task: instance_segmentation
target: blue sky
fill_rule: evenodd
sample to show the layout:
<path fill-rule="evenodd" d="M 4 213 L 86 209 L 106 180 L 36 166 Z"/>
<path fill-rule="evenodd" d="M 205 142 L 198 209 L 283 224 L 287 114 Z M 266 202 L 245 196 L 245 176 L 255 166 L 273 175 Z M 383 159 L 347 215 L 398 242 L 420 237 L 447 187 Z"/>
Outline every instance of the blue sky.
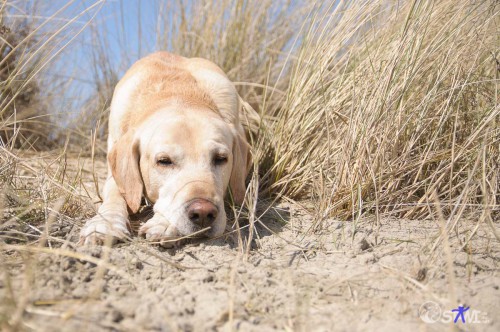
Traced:
<path fill-rule="evenodd" d="M 71 42 L 55 60 L 49 65 L 45 75 L 59 79 L 57 86 L 52 89 L 59 89 L 63 83 L 65 93 L 59 96 L 61 109 L 53 112 L 63 113 L 72 110 L 78 113 L 79 106 L 92 95 L 95 88 L 95 75 L 96 71 L 93 67 L 94 59 L 92 50 L 99 46 L 94 43 L 99 40 L 111 63 L 113 71 L 117 71 L 118 77 L 134 62 L 141 57 L 158 49 L 154 42 L 155 21 L 158 14 L 158 6 L 160 2 L 156 0 L 111 0 L 101 1 L 91 0 L 77 1 L 58 0 L 51 1 L 49 5 L 40 9 L 42 13 L 39 23 L 67 5 L 65 9 L 57 14 L 57 19 L 48 28 L 49 33 L 61 26 L 69 20 L 74 20 L 64 31 L 65 38 L 60 42 L 60 47 L 72 38 Z M 26 11 L 29 12 L 34 2 L 26 2 Z M 75 33 L 82 30 L 75 39 Z M 58 93 L 52 90 L 51 93 Z"/>
<path fill-rule="evenodd" d="M 38 25 L 65 6 L 66 8 L 57 14 L 55 19 L 48 24 L 46 32 L 50 35 L 70 20 L 74 20 L 63 31 L 63 38 L 57 47 L 62 47 L 67 41 L 72 41 L 49 66 L 44 74 L 60 80 L 53 86 L 47 86 L 46 90 L 53 94 L 58 94 L 58 103 L 53 111 L 56 113 L 73 112 L 77 113 L 81 104 L 91 96 L 95 88 L 95 75 L 103 68 L 93 68 L 95 51 L 101 47 L 109 60 L 111 69 L 120 78 L 133 62 L 145 55 L 154 51 L 162 49 L 170 50 L 168 46 L 169 34 L 172 30 L 170 26 L 173 16 L 179 14 L 179 0 L 68 0 L 25 0 L 18 3 L 23 4 L 24 8 L 12 11 L 16 13 L 24 11 L 28 13 L 33 12 L 32 7 L 39 7 L 35 12 L 40 13 L 41 18 L 32 18 Z M 189 7 L 195 0 L 183 0 L 183 4 Z M 156 26 L 159 17 L 162 23 L 160 27 Z M 302 0 L 291 1 L 297 6 Z M 158 37 L 167 37 L 160 41 Z M 297 22 L 298 29 L 302 22 Z M 190 17 L 189 21 L 198 19 Z M 76 32 L 81 31 L 75 38 Z M 187 7 L 186 12 L 190 13 Z"/>
<path fill-rule="evenodd" d="M 109 0 L 99 4 L 96 8 L 89 11 L 81 18 L 85 21 L 92 21 L 91 26 L 87 27 L 69 49 L 65 52 L 67 58 L 76 59 L 74 63 L 80 67 L 83 76 L 89 73 L 89 67 L 92 63 L 91 48 L 96 47 L 93 43 L 97 40 L 107 43 L 103 47 L 109 57 L 120 70 L 122 74 L 127 67 L 142 56 L 155 50 L 155 46 L 151 42 L 150 33 L 153 28 L 152 23 L 155 19 L 156 15 L 157 1 L 123 0 Z M 78 13 L 87 9 L 96 1 L 78 1 L 72 6 L 71 11 Z M 92 38 L 92 34 L 99 34 L 99 38 Z"/>

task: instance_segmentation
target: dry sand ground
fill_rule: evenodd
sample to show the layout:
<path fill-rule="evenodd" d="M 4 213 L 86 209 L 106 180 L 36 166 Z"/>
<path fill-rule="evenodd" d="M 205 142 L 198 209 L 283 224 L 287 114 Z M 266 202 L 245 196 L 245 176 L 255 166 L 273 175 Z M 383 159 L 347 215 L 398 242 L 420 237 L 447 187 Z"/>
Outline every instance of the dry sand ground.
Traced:
<path fill-rule="evenodd" d="M 58 216 L 52 226 L 50 245 L 65 250 L 31 255 L 17 247 L 2 251 L 0 290 L 0 318 L 15 320 L 18 313 L 26 330 L 47 331 L 148 331 L 183 331 L 224 330 L 357 331 L 363 330 L 394 331 L 411 330 L 440 331 L 454 323 L 426 323 L 418 316 L 423 304 L 431 300 L 447 312 L 462 303 L 470 307 L 469 322 L 454 325 L 458 331 L 500 331 L 500 281 L 498 270 L 500 245 L 485 225 L 479 226 L 470 246 L 461 249 L 464 240 L 477 225 L 475 220 L 461 220 L 458 232 L 450 235 L 451 273 L 447 271 L 447 259 L 440 241 L 437 250 L 431 250 L 439 234 L 439 224 L 434 221 L 417 221 L 383 218 L 378 230 L 374 219 L 363 219 L 355 223 L 326 219 L 321 230 L 308 232 L 314 217 L 297 205 L 281 203 L 268 211 L 262 220 L 269 229 L 257 226 L 258 236 L 248 257 L 241 254 L 236 233 L 223 239 L 188 244 L 177 250 L 164 250 L 139 240 L 121 244 L 109 250 L 99 247 L 72 249 L 83 221 Z M 435 319 L 436 311 L 428 303 L 426 317 Z M 99 163 L 100 182 L 103 178 L 103 163 Z M 15 307 L 24 305 L 26 310 L 15 313 Z M 458 300 L 452 300 L 454 291 Z M 12 247 L 17 241 L 9 241 Z M 104 264 L 94 263 L 110 260 Z"/>

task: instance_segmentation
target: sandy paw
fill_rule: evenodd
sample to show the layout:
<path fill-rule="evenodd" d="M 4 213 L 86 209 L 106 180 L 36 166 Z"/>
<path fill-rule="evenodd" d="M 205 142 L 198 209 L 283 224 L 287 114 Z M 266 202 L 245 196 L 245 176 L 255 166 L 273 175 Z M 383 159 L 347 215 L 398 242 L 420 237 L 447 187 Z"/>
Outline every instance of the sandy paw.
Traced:
<path fill-rule="evenodd" d="M 171 248 L 180 246 L 184 242 L 181 240 L 176 240 L 181 236 L 176 228 L 172 225 L 165 219 L 157 214 L 156 213 L 153 217 L 140 227 L 139 231 L 139 235 L 144 237 L 151 242 L 157 243 L 166 248 Z"/>
<path fill-rule="evenodd" d="M 130 237 L 129 225 L 128 219 L 118 215 L 97 215 L 86 222 L 80 233 L 79 245 L 103 245 L 108 237 L 111 237 L 111 244 L 112 244 Z"/>

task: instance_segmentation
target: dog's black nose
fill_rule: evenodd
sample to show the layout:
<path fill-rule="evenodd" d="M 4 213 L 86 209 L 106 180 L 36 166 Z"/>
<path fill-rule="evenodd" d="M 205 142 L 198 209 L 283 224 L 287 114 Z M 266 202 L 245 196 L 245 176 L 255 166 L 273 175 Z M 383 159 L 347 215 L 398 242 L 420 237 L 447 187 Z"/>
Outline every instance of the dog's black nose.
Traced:
<path fill-rule="evenodd" d="M 211 225 L 217 217 L 218 211 L 217 207 L 209 201 L 204 199 L 195 199 L 188 205 L 187 210 L 188 218 L 194 223 L 202 227 L 206 227 Z"/>

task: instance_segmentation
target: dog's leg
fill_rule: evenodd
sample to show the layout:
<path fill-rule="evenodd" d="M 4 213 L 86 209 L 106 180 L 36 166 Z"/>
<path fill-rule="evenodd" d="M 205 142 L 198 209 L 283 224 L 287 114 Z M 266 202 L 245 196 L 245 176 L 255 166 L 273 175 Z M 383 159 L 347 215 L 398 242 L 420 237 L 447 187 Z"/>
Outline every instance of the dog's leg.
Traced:
<path fill-rule="evenodd" d="M 96 244 L 100 245 L 104 243 L 105 239 L 110 236 L 112 237 L 112 243 L 124 238 L 130 236 L 130 230 L 129 219 L 126 201 L 121 194 L 113 177 L 110 175 L 106 181 L 103 194 L 103 203 L 100 207 L 96 216 L 86 222 L 80 233 L 80 239 L 79 244 Z"/>
<path fill-rule="evenodd" d="M 139 231 L 139 235 L 146 237 L 146 239 L 152 242 L 157 242 L 162 246 L 166 248 L 170 248 L 178 246 L 182 244 L 182 241 L 176 240 L 180 235 L 178 231 L 174 226 L 169 223 L 167 219 L 160 214 L 156 212 L 153 217 L 140 227 Z"/>

